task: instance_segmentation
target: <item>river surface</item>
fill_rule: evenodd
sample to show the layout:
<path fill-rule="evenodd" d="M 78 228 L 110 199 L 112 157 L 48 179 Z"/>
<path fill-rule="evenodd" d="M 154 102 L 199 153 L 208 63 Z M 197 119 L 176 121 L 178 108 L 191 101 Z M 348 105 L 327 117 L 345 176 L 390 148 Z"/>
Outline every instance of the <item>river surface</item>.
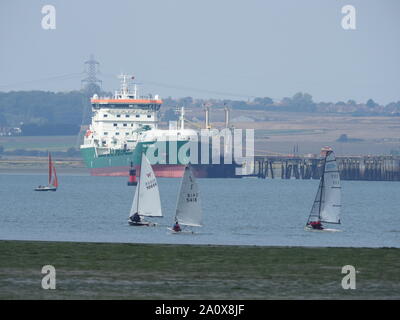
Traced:
<path fill-rule="evenodd" d="M 328 246 L 361 247 L 400 247 L 400 182 L 390 182 L 342 181 L 342 225 L 332 225 L 343 232 L 306 232 L 304 227 L 317 190 L 319 181 L 315 180 L 265 180 L 252 178 L 242 179 L 198 179 L 203 209 L 203 227 L 196 229 L 196 234 L 185 234 L 173 235 L 166 229 L 173 224 L 176 201 L 180 180 L 158 178 L 164 217 L 159 219 L 152 219 L 160 224 L 156 227 L 131 227 L 127 222 L 135 188 L 126 186 L 127 178 L 115 177 L 95 177 L 79 174 L 66 174 L 59 177 L 60 185 L 57 192 L 36 192 L 32 189 L 40 184 L 45 184 L 47 179 L 46 174 L 0 174 L 0 239 L 20 240 L 76 241 L 99 242 L 153 243 L 215 244 L 228 245 Z"/>

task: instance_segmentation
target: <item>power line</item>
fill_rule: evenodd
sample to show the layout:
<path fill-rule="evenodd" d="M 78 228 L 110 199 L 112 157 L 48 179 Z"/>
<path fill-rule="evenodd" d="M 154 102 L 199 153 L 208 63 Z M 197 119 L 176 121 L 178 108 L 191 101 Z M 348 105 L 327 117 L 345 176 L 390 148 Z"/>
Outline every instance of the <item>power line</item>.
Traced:
<path fill-rule="evenodd" d="M 246 94 L 218 91 L 206 89 L 196 88 L 178 85 L 170 84 L 172 85 L 151 81 L 145 81 L 145 83 L 156 86 L 174 89 L 180 90 L 191 91 L 195 92 L 206 93 L 222 96 L 228 96 L 244 98 L 256 98 L 256 96 Z"/>
<path fill-rule="evenodd" d="M 143 84 L 153 85 L 154 86 L 166 88 L 179 90 L 196 92 L 212 94 L 222 96 L 228 96 L 240 98 L 256 98 L 256 96 L 247 94 L 237 93 L 219 91 L 206 89 L 198 88 L 191 87 L 174 84 L 168 84 L 152 81 L 148 81 L 144 80 Z M 115 75 L 105 74 L 106 73 L 101 73 L 101 75 L 112 78 L 115 78 Z"/>
<path fill-rule="evenodd" d="M 57 80 L 67 80 L 79 77 L 81 77 L 83 73 L 81 72 L 79 73 L 73 73 L 55 76 L 37 79 L 33 80 L 29 80 L 11 84 L 1 85 L 0 84 L 0 88 L 4 88 L 11 87 L 19 86 L 27 84 L 42 82 L 52 81 Z"/>

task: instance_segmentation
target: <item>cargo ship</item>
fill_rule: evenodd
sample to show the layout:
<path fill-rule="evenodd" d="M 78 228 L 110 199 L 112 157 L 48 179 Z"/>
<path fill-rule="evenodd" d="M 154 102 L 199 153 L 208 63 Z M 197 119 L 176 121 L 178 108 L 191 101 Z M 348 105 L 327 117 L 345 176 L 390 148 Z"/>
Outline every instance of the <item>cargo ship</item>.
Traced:
<path fill-rule="evenodd" d="M 165 161 L 151 164 L 157 177 L 179 177 L 183 175 L 185 163 L 180 162 L 179 159 L 170 156 L 170 150 L 174 150 L 177 155 L 182 148 L 186 148 L 191 139 L 199 134 L 196 130 L 185 128 L 184 123 L 184 109 L 182 108 L 180 120 L 167 129 L 158 129 L 159 116 L 162 100 L 158 95 L 139 96 L 137 84 L 130 84 L 134 77 L 126 75 L 121 75 L 121 89 L 115 92 L 113 97 L 100 97 L 96 94 L 91 98 L 92 112 L 92 121 L 84 136 L 84 141 L 80 148 L 85 164 L 90 170 L 91 175 L 100 176 L 127 176 L 130 169 L 134 167 L 139 172 L 140 161 L 142 152 L 148 153 L 149 149 L 156 148 L 159 142 L 164 142 L 165 146 L 162 150 Z M 222 157 L 219 164 L 200 164 L 200 160 L 192 166 L 196 177 L 235 177 L 236 164 L 224 164 Z M 197 148 L 202 149 L 199 141 Z M 162 151 L 156 149 L 155 154 Z"/>

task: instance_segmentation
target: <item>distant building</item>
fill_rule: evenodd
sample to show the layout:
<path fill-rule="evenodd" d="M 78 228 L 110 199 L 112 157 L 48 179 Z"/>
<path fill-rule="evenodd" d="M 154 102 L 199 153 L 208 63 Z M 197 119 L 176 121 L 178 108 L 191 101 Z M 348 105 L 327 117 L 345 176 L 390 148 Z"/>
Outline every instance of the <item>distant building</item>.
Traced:
<path fill-rule="evenodd" d="M 0 127 L 0 136 L 16 136 L 21 135 L 22 131 L 21 132 L 21 128 L 17 127 Z"/>

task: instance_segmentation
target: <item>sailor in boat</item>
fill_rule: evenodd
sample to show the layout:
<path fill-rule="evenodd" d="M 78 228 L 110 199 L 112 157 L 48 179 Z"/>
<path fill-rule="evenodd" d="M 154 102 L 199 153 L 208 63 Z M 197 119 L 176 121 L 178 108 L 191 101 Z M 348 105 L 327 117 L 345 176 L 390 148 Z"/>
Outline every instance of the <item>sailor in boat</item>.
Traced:
<path fill-rule="evenodd" d="M 318 230 L 322 230 L 324 229 L 322 225 L 321 221 L 317 220 L 319 221 L 313 221 L 309 222 L 309 226 L 310 226 L 314 229 Z"/>
<path fill-rule="evenodd" d="M 177 232 L 181 232 L 182 231 L 180 226 L 177 220 L 173 227 L 173 229 L 172 227 L 173 231 Z"/>
<path fill-rule="evenodd" d="M 135 223 L 140 223 L 141 221 L 141 219 L 138 213 L 137 212 L 132 216 L 129 218 Z"/>

